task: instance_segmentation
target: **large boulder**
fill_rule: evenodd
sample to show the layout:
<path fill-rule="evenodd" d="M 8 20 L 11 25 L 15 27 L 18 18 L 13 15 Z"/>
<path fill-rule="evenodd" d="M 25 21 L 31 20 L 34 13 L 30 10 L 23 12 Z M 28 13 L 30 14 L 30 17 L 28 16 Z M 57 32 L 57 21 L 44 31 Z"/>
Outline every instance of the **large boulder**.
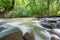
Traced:
<path fill-rule="evenodd" d="M 8 35 L 1 39 L 4 40 L 23 40 L 23 36 L 21 31 L 20 30 L 18 31 Z"/>
<path fill-rule="evenodd" d="M 17 27 L 13 27 L 12 25 L 1 25 L 0 28 L 0 39 L 3 40 L 23 40 L 23 34 L 21 30 Z"/>

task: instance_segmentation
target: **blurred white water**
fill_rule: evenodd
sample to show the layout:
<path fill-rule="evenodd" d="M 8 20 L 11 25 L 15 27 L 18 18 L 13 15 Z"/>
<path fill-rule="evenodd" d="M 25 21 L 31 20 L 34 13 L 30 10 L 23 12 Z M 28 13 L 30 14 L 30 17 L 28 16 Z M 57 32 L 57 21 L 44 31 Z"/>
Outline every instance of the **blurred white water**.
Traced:
<path fill-rule="evenodd" d="M 1 17 L 0 20 L 0 22 L 3 22 L 4 21 Z"/>
<path fill-rule="evenodd" d="M 5 26 L 5 28 L 8 28 L 12 26 L 12 27 L 16 27 L 20 29 L 23 33 L 23 35 L 27 32 L 31 32 L 31 30 L 34 34 L 35 38 L 35 40 L 50 40 L 52 36 L 53 37 L 56 37 L 58 40 L 59 38 L 60 37 L 54 34 L 51 35 L 47 30 L 51 30 L 49 29 L 48 29 L 40 25 L 40 23 L 42 20 L 37 21 L 39 20 L 28 21 L 30 20 L 26 21 L 24 19 L 24 23 L 23 21 L 18 21 L 16 18 L 16 22 L 14 19 L 14 21 L 8 22 L 2 25 L 3 26 Z M 57 35 L 59 33 L 60 35 L 60 29 L 53 29 L 54 32 L 57 32 Z M 52 20 L 52 19 L 51 18 L 51 20 Z M 3 20 L 2 19 L 2 21 L 3 21 Z M 11 31 L 10 30 L 10 32 L 11 32 Z M 8 33 L 8 32 L 7 31 L 7 33 Z"/>
<path fill-rule="evenodd" d="M 10 25 L 14 27 L 18 27 L 23 33 L 23 35 L 27 32 L 31 32 L 31 30 L 34 34 L 35 38 L 35 40 L 50 40 L 51 36 L 48 32 L 48 31 L 43 28 L 45 27 L 43 27 L 40 25 L 39 25 L 38 21 L 35 21 L 31 23 L 33 24 L 19 22 L 20 21 L 16 21 L 12 22 L 9 22 L 4 25 Z M 38 30 L 35 30 L 36 29 Z"/>

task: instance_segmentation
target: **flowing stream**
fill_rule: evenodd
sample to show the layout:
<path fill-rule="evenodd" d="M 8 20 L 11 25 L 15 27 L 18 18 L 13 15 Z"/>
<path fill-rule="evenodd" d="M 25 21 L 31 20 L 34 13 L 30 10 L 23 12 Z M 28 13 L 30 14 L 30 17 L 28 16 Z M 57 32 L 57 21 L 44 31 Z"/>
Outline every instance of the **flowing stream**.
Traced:
<path fill-rule="evenodd" d="M 56 38 L 56 40 L 60 40 L 60 28 L 59 30 L 60 26 L 60 23 L 59 25 L 60 21 L 60 18 L 43 18 L 38 20 L 35 18 L 16 18 L 12 19 L 0 19 L 0 38 L 1 38 L 9 34 L 10 33 L 17 31 L 18 27 L 23 33 L 23 35 L 27 32 L 33 32 L 34 36 L 35 36 L 35 40 L 51 40 L 51 38 Z M 24 30 L 24 31 L 23 32 L 23 30 Z"/>

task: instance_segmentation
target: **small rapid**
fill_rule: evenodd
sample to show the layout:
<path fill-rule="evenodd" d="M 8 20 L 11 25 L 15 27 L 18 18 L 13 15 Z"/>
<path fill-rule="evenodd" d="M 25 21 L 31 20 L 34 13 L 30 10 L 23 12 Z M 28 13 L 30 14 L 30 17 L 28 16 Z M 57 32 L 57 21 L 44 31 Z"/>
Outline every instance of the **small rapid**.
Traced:
<path fill-rule="evenodd" d="M 43 19 L 36 20 L 30 21 L 32 22 L 28 22 L 16 21 L 18 20 L 14 21 L 8 22 L 0 25 L 1 31 L 0 29 L 0 34 L 1 36 L 0 37 L 3 37 L 9 34 L 9 33 L 17 31 L 16 29 L 20 29 L 23 33 L 23 35 L 28 32 L 33 32 L 35 39 L 36 40 L 60 40 L 60 28 L 59 30 L 60 26 L 59 22 L 60 18 L 41 18 Z M 7 31 L 10 30 L 9 32 Z M 1 23 L 2 23 L 2 22 L 1 21 Z M 14 28 L 15 28 L 15 29 L 14 30 Z M 2 33 L 3 33 L 3 34 L 2 35 Z"/>

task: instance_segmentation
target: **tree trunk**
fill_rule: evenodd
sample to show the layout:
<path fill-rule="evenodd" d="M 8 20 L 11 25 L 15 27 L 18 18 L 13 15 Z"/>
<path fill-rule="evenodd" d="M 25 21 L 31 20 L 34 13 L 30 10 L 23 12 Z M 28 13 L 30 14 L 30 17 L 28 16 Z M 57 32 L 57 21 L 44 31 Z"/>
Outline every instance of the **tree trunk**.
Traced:
<path fill-rule="evenodd" d="M 48 9 L 47 18 L 49 16 L 49 12 L 50 4 L 50 0 L 47 1 L 48 5 Z"/>
<path fill-rule="evenodd" d="M 9 7 L 4 10 L 5 11 L 0 12 L 0 18 L 4 18 L 4 15 L 10 11 L 14 9 L 15 0 L 12 1 L 12 6 Z"/>

